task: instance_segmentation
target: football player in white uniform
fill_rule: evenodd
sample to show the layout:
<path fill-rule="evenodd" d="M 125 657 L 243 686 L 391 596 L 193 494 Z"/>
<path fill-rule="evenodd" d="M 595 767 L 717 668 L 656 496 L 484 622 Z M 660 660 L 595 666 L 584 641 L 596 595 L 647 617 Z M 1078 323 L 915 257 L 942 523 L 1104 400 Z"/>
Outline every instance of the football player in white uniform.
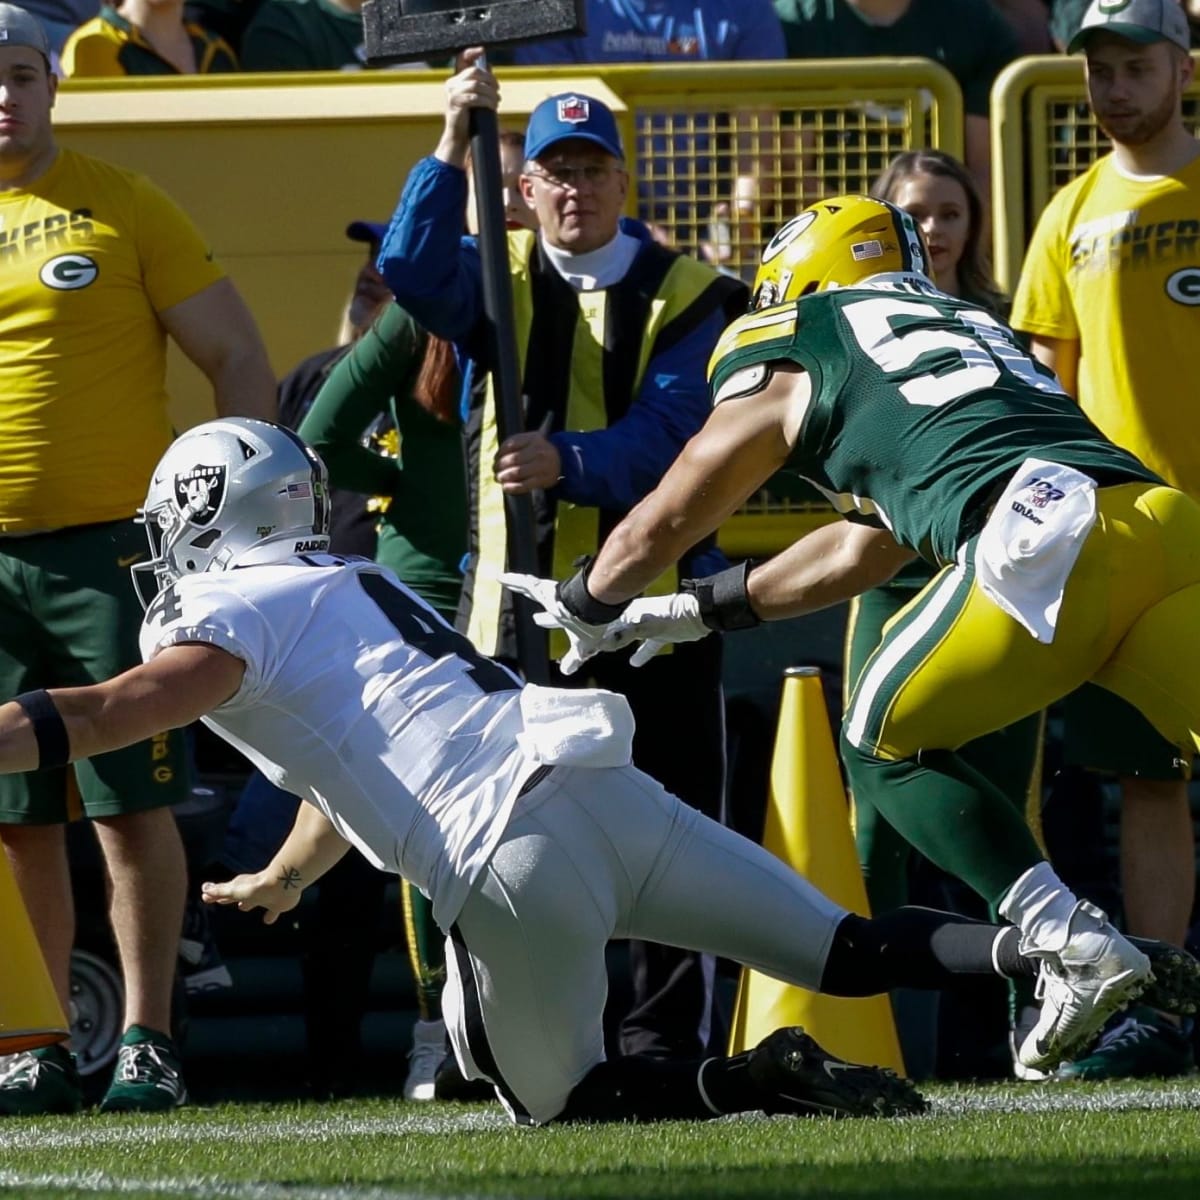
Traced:
<path fill-rule="evenodd" d="M 797 1028 L 776 1031 L 749 1053 L 688 1064 L 629 1058 L 604 1061 L 605 943 L 631 935 L 730 957 L 800 986 L 848 995 L 876 993 L 896 986 L 943 986 L 959 973 L 1033 973 L 1036 964 L 1018 953 L 1016 931 L 913 908 L 871 920 L 845 912 L 768 853 L 682 804 L 629 762 L 632 723 L 623 699 L 610 693 L 531 688 L 474 649 L 384 567 L 328 554 L 326 480 L 321 460 L 292 432 L 263 422 L 227 418 L 202 425 L 178 438 L 156 468 L 143 511 L 153 561 L 134 571 L 148 606 L 140 638 L 145 664 L 96 686 L 30 692 L 0 707 L 0 771 L 56 767 L 201 718 L 279 784 L 306 800 L 284 845 L 262 871 L 203 888 L 208 902 L 263 909 L 271 923 L 353 844 L 377 867 L 399 873 L 427 893 L 449 941 L 446 1019 L 458 1062 L 468 1078 L 489 1078 L 514 1120 L 538 1124 L 559 1119 L 697 1118 L 738 1111 L 890 1115 L 918 1112 L 925 1104 L 910 1083 L 883 1069 L 842 1064 Z M 1200 970 L 1195 961 L 1173 950 L 1155 966 L 1166 977 Z"/>

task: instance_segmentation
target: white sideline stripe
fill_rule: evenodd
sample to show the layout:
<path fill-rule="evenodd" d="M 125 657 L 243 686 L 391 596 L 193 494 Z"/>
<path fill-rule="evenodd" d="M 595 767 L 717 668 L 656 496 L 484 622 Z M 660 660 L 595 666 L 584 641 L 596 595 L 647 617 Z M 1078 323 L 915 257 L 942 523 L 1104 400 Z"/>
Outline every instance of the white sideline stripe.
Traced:
<path fill-rule="evenodd" d="M 400 1137 L 407 1134 L 455 1134 L 472 1131 L 503 1130 L 513 1127 L 511 1121 L 498 1108 L 493 1111 L 466 1112 L 452 1116 L 405 1116 L 355 1117 L 322 1116 L 283 1118 L 274 1117 L 254 1122 L 203 1121 L 203 1110 L 187 1110 L 189 1119 L 171 1118 L 147 1124 L 134 1124 L 122 1118 L 102 1123 L 84 1117 L 69 1129 L 32 1129 L 26 1122 L 0 1123 L 0 1150 L 74 1149 L 87 1147 L 183 1144 L 218 1141 L 233 1142 L 306 1139 L 321 1141 L 357 1135 Z"/>
<path fill-rule="evenodd" d="M 1052 1082 L 1044 1084 L 1006 1084 L 962 1094 L 953 1091 L 930 1097 L 933 1117 L 979 1113 L 1006 1114 L 1141 1111 L 1200 1111 L 1200 1075 L 1188 1081 L 1179 1080 L 1168 1086 L 1148 1088 L 1133 1084 Z"/>
<path fill-rule="evenodd" d="M 249 1182 L 223 1182 L 212 1179 L 150 1179 L 142 1180 L 119 1178 L 100 1171 L 30 1175 L 0 1169 L 0 1187 L 19 1189 L 23 1192 L 42 1190 L 65 1189 L 103 1193 L 142 1193 L 186 1197 L 190 1200 L 437 1200 L 437 1194 L 353 1185 L 334 1186 L 265 1184 Z M 483 1200 L 482 1196 L 456 1192 L 453 1200 Z"/>
<path fill-rule="evenodd" d="M 847 740 L 856 748 L 860 746 L 869 712 L 884 682 L 899 661 L 924 637 L 940 618 L 963 579 L 964 569 L 961 562 L 947 575 L 912 624 L 890 641 L 887 649 L 876 658 L 858 686 L 855 702 L 847 728 Z"/>

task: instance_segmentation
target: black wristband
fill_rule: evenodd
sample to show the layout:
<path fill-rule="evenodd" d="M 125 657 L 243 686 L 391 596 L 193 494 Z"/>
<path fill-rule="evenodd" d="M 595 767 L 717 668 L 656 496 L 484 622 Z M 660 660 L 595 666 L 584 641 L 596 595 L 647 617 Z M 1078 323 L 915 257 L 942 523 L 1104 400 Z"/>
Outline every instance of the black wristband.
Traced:
<path fill-rule="evenodd" d="M 13 699 L 23 710 L 31 722 L 39 753 L 38 769 L 66 766 L 70 760 L 69 738 L 64 721 L 52 698 L 44 688 L 18 695 Z"/>
<path fill-rule="evenodd" d="M 761 624 L 761 620 L 751 607 L 747 592 L 746 577 L 753 564 L 748 560 L 709 577 L 682 580 L 680 590 L 694 594 L 699 602 L 701 619 L 710 629 L 725 632 L 751 628 Z"/>
<path fill-rule="evenodd" d="M 619 617 L 626 607 L 627 603 L 609 604 L 595 599 L 588 590 L 587 579 L 594 561 L 591 556 L 584 560 L 575 574 L 558 585 L 557 598 L 571 614 L 586 623 L 594 625 L 605 625 Z"/>

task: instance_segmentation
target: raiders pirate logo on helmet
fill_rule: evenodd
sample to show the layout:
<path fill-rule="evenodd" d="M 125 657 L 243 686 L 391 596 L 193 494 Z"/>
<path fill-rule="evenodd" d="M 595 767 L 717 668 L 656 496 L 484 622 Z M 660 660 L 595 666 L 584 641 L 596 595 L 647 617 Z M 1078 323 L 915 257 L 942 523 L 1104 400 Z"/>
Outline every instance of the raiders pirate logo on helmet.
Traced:
<path fill-rule="evenodd" d="M 174 481 L 174 494 L 179 509 L 190 523 L 199 526 L 206 526 L 214 520 L 220 510 L 226 492 L 226 467 L 222 465 L 197 465 L 190 470 L 176 474 Z"/>

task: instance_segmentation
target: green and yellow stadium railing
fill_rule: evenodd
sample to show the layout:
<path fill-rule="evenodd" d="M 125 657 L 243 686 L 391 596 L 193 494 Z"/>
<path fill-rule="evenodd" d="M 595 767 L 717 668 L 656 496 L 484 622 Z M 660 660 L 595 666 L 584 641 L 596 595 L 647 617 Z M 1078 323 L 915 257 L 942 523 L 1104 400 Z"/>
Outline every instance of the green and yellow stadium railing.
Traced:
<path fill-rule="evenodd" d="M 991 92 L 991 121 L 994 243 L 994 264 L 998 282 L 1009 292 L 1015 287 L 1027 245 L 1039 216 L 1053 195 L 1110 150 L 1110 143 L 1098 126 L 1088 106 L 1082 56 L 1030 56 L 1013 61 L 998 77 Z M 1200 132 L 1200 79 L 1196 80 L 1185 98 L 1185 113 L 1193 130 Z M 1200 52 L 1192 55 L 1200 63 Z"/>

